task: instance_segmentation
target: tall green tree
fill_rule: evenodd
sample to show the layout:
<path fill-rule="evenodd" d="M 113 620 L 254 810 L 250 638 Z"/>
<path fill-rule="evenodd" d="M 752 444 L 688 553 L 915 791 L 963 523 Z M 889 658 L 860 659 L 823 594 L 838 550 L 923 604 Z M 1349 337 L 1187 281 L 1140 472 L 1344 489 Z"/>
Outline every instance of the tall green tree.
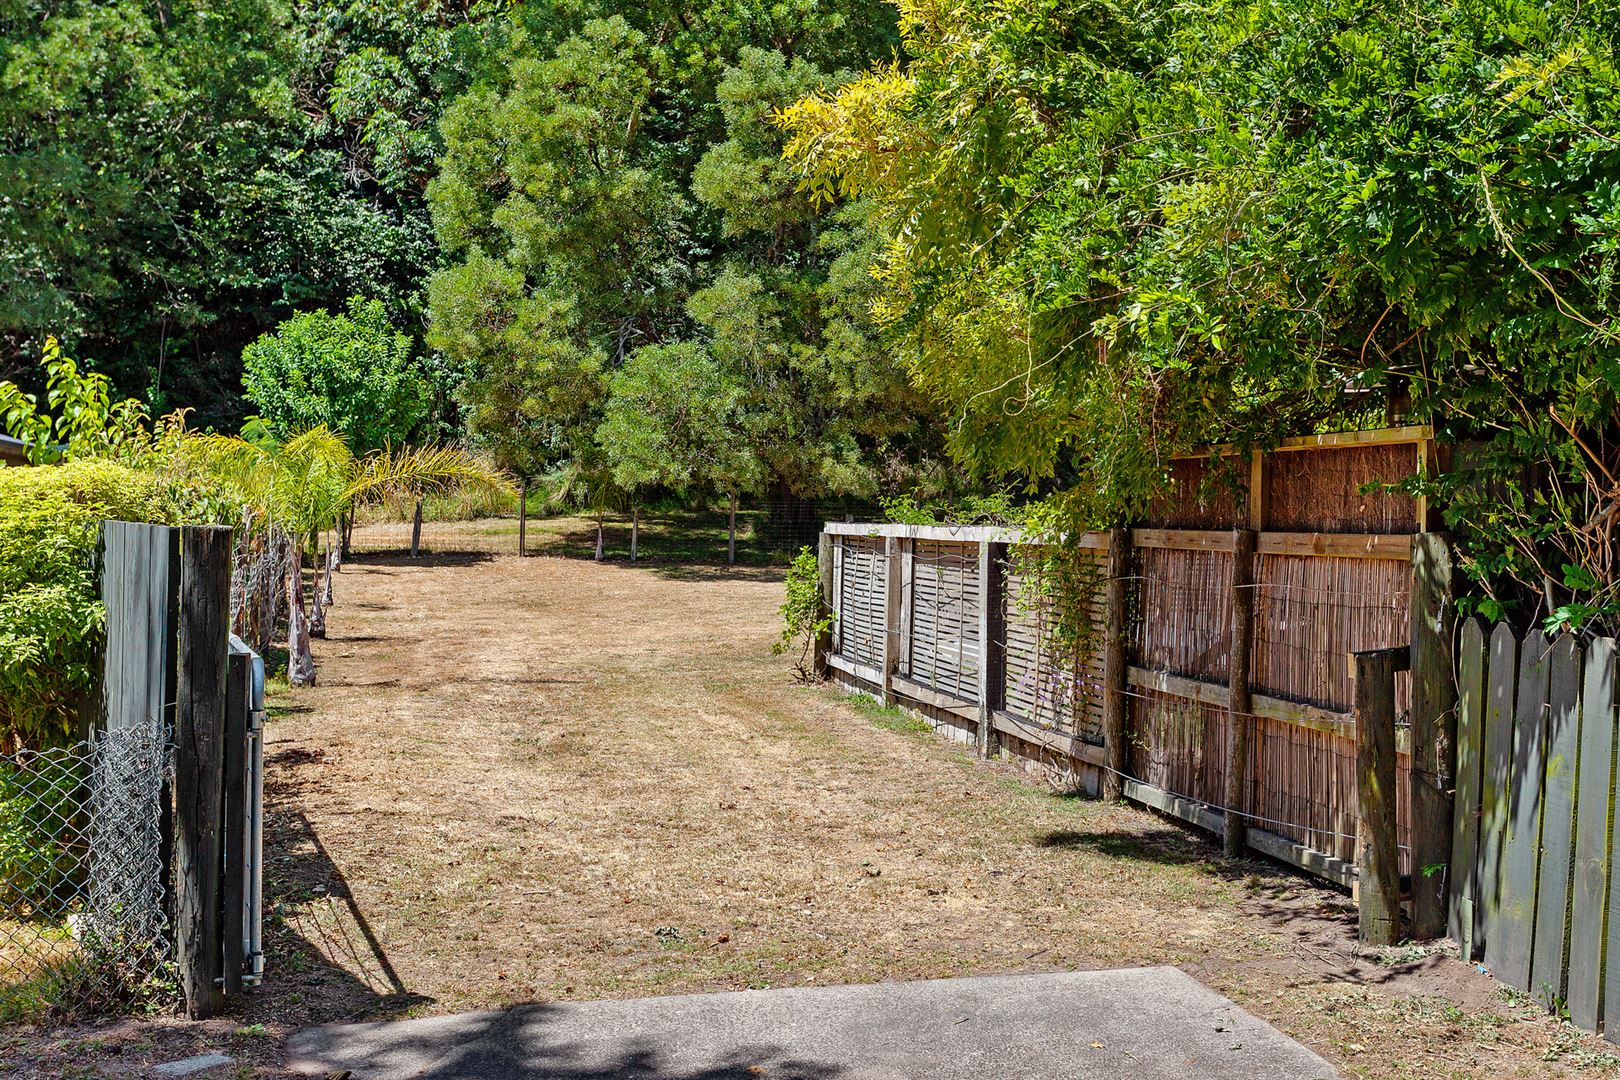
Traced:
<path fill-rule="evenodd" d="M 1173 6 L 1037 0 L 933 6 L 900 0 L 907 60 L 801 102 L 788 114 L 789 150 L 818 199 L 865 199 L 883 239 L 879 316 L 912 346 L 911 374 L 945 411 L 957 459 L 982 476 L 1017 475 L 1034 487 L 1060 487 L 1073 518 L 1092 525 L 1128 519 L 1165 482 L 1170 455 L 1201 442 L 1267 443 L 1324 426 L 1375 423 L 1392 410 L 1430 421 L 1467 451 L 1438 491 L 1494 607 L 1575 619 L 1616 608 L 1620 584 L 1606 528 L 1620 497 L 1614 236 L 1620 219 L 1620 122 L 1613 3 L 1342 3 L 1335 0 L 1209 0 Z"/>
<path fill-rule="evenodd" d="M 243 355 L 244 394 L 280 438 L 321 426 L 341 434 L 353 451 L 362 454 L 410 439 L 423 422 L 429 407 L 429 385 L 414 361 L 411 337 L 393 328 L 381 302 L 353 296 L 346 312 L 334 315 L 322 309 L 296 316 L 248 346 Z"/>

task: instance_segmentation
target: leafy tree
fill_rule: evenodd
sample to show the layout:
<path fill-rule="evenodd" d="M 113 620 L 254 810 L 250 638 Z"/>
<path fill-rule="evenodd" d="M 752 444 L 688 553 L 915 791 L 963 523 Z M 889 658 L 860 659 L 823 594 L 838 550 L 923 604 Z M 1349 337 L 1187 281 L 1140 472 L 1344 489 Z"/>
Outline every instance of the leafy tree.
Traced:
<path fill-rule="evenodd" d="M 243 381 L 246 395 L 279 437 L 322 426 L 340 434 L 360 454 L 408 440 L 425 418 L 429 402 L 427 382 L 413 362 L 411 338 L 393 328 L 380 301 L 352 297 L 347 312 L 333 315 L 322 309 L 296 316 L 251 344 L 243 353 Z"/>
<path fill-rule="evenodd" d="M 735 562 L 735 518 L 738 494 L 756 489 L 761 473 L 744 416 L 745 386 L 695 342 L 683 342 L 640 349 L 611 379 L 609 397 L 597 436 L 611 463 L 615 483 L 629 493 L 652 487 L 722 491 L 727 494 L 730 510 L 727 562 Z"/>
<path fill-rule="evenodd" d="M 1497 600 L 1581 618 L 1613 605 L 1619 585 L 1603 529 L 1617 498 L 1614 238 L 1620 166 L 1612 4 L 1353 5 L 1314 0 L 1222 0 L 1124 8 L 1076 0 L 937 6 L 900 2 L 907 60 L 798 103 L 788 114 L 789 150 L 819 200 L 866 199 L 884 243 L 877 310 L 886 328 L 910 344 L 914 379 L 946 410 L 955 456 L 977 474 L 1060 491 L 1072 519 L 1099 525 L 1132 517 L 1166 480 L 1170 455 L 1203 441 L 1266 445 L 1287 434 L 1377 420 L 1393 410 L 1431 421 L 1461 448 L 1464 466 L 1432 493 L 1449 497 L 1448 521 L 1466 534 L 1468 564 Z"/>

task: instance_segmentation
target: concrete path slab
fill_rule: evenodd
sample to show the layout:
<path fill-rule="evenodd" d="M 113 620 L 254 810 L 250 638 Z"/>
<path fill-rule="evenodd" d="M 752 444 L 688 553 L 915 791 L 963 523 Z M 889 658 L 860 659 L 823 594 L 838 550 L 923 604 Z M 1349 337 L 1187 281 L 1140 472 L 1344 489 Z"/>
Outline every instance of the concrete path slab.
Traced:
<path fill-rule="evenodd" d="M 289 1067 L 313 1074 L 350 1069 L 355 1080 L 422 1078 L 437 1080 L 759 1080 L 1103 1080 L 1332 1080 L 1337 1074 L 1324 1060 L 1175 968 L 1151 968 L 740 992 L 630 1000 L 526 1005 L 504 1011 L 307 1029 L 294 1035 L 288 1046 Z"/>

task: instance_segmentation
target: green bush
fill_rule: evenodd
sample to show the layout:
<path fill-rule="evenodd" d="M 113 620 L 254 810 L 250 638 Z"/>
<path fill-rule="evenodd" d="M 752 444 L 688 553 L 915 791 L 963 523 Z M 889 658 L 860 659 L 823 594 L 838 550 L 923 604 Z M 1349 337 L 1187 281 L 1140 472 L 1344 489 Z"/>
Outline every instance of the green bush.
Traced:
<path fill-rule="evenodd" d="M 66 745 L 76 737 L 78 715 L 92 687 L 95 659 L 104 623 L 104 611 L 96 592 L 95 559 L 99 521 L 108 518 L 166 523 L 171 520 L 163 487 L 154 475 L 105 461 L 88 460 L 55 466 L 0 469 L 0 747 Z"/>
<path fill-rule="evenodd" d="M 801 679 L 808 680 L 815 676 L 810 664 L 816 638 L 832 626 L 832 617 L 821 599 L 820 575 L 816 551 L 804 546 L 789 566 L 786 581 L 786 598 L 780 609 L 784 624 L 779 640 L 773 645 L 773 653 L 779 655 L 789 652 L 797 652 L 796 667 Z"/>

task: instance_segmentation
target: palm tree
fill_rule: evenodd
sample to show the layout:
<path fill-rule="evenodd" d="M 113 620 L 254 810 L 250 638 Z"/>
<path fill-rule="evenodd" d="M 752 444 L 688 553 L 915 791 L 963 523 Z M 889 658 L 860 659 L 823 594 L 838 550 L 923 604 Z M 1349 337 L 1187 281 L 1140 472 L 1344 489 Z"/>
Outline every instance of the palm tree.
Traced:
<path fill-rule="evenodd" d="M 418 500 L 428 494 L 473 489 L 510 494 L 514 488 L 506 474 L 476 454 L 455 447 L 429 446 L 381 450 L 356 459 L 342 436 L 321 426 L 278 440 L 261 424 L 249 423 L 238 436 L 189 433 L 177 440 L 170 460 L 180 469 L 202 471 L 227 489 L 239 504 L 248 528 L 275 530 L 287 536 L 292 552 L 287 566 L 289 681 L 294 685 L 312 685 L 316 674 L 310 644 L 311 622 L 324 634 L 324 604 L 330 592 L 330 559 L 324 586 L 317 580 L 312 621 L 305 615 L 302 567 L 306 552 L 313 556 L 320 533 L 332 528 L 358 504 L 389 498 Z"/>

